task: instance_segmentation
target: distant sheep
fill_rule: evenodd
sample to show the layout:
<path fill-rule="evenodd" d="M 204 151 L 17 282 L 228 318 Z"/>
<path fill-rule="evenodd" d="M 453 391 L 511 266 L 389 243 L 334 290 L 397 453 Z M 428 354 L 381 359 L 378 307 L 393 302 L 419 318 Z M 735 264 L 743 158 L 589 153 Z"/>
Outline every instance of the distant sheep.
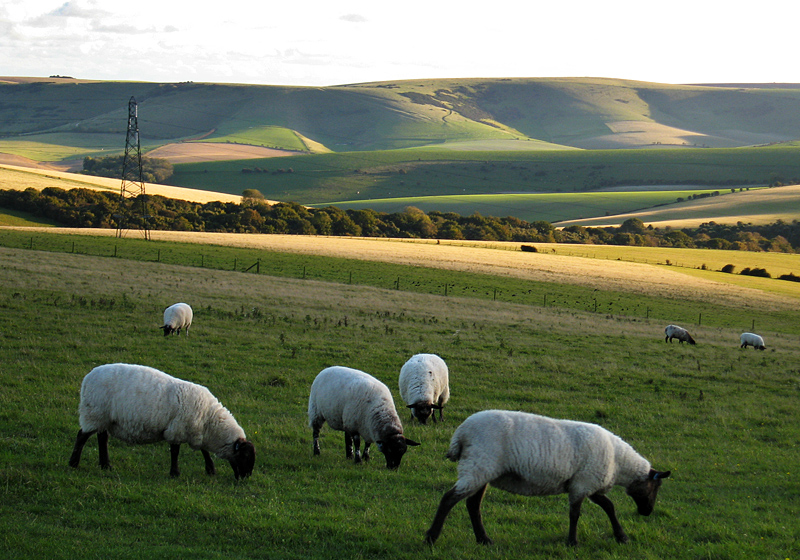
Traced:
<path fill-rule="evenodd" d="M 313 455 L 320 455 L 319 438 L 320 429 L 326 420 L 333 430 L 344 431 L 346 458 L 354 458 L 355 463 L 361 463 L 360 442 L 364 438 L 363 461 L 369 460 L 369 448 L 372 442 L 377 443 L 379 450 L 385 455 L 387 468 L 397 469 L 408 446 L 416 446 L 420 444 L 404 437 L 401 423 L 396 411 L 392 396 L 387 386 L 369 374 L 352 368 L 334 366 L 322 370 L 317 376 L 311 386 L 308 409 L 309 424 L 313 432 Z M 356 448 L 353 457 L 353 444 Z"/>
<path fill-rule="evenodd" d="M 740 348 L 746 348 L 748 345 L 753 347 L 755 349 L 761 350 L 765 350 L 764 341 L 762 337 L 756 334 L 747 332 L 748 333 L 742 333 L 740 337 Z"/>
<path fill-rule="evenodd" d="M 186 336 L 188 336 L 190 327 L 193 319 L 193 312 L 191 307 L 185 303 L 177 303 L 165 309 L 163 321 L 164 325 L 160 328 L 164 330 L 164 337 L 174 333 L 180 335 L 181 328 L 185 329 Z"/>
<path fill-rule="evenodd" d="M 669 476 L 670 472 L 659 472 L 652 469 L 648 461 L 636 453 L 632 447 L 617 436 L 595 424 L 549 418 L 528 413 L 497 410 L 486 410 L 472 415 L 459 426 L 452 437 L 447 455 L 451 461 L 459 461 L 457 482 L 442 498 L 432 524 L 426 535 L 426 543 L 433 544 L 439 536 L 448 513 L 460 500 L 465 499 L 476 540 L 482 544 L 491 544 L 482 522 L 480 507 L 488 484 L 516 494 L 538 496 L 568 493 L 570 507 L 568 544 L 577 545 L 577 525 L 583 500 L 587 497 L 602 508 L 609 517 L 616 540 L 621 543 L 629 540 L 617 519 L 613 504 L 605 494 L 615 485 L 623 486 L 636 503 L 640 514 L 648 515 L 652 512 L 662 479 Z"/>
<path fill-rule="evenodd" d="M 254 466 L 255 452 L 253 444 L 247 441 L 244 432 L 232 415 L 205 387 L 175 378 L 155 369 L 146 366 L 116 363 L 98 366 L 85 376 L 81 385 L 80 412 L 80 428 L 69 463 L 70 467 L 78 467 L 83 447 L 92 434 L 98 433 L 100 468 L 109 469 L 108 434 L 129 443 L 137 444 L 167 441 L 170 445 L 171 459 L 170 476 L 179 477 L 178 458 L 181 443 L 187 443 L 193 449 L 202 451 L 207 474 L 212 475 L 216 473 L 210 452 L 230 462 L 236 479 L 251 475 Z"/>
<path fill-rule="evenodd" d="M 679 326 L 675 325 L 668 325 L 665 329 L 665 342 L 670 342 L 671 344 L 673 338 L 678 339 L 680 343 L 687 342 L 692 345 L 696 345 L 696 342 L 687 330 Z"/>
<path fill-rule="evenodd" d="M 417 418 L 422 424 L 426 424 L 428 418 L 433 414 L 434 422 L 436 418 L 433 409 L 439 409 L 439 421 L 442 421 L 442 409 L 449 399 L 449 374 L 447 365 L 441 357 L 433 354 L 418 354 L 413 356 L 402 366 L 399 378 L 399 386 L 401 397 L 411 411 L 413 418 Z"/>

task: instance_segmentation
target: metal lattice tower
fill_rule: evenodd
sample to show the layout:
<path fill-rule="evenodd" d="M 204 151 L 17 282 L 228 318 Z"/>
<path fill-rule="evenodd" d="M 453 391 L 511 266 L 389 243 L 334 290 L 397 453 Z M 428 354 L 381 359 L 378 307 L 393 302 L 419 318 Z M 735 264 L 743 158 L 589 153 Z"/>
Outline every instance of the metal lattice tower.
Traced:
<path fill-rule="evenodd" d="M 145 239 L 150 240 L 149 220 L 144 182 L 142 176 L 142 163 L 138 122 L 138 106 L 135 99 L 131 96 L 128 106 L 128 120 L 125 151 L 123 165 L 117 230 L 117 237 L 124 237 L 124 230 L 135 227 L 142 231 Z M 128 200 L 133 200 L 129 205 Z"/>

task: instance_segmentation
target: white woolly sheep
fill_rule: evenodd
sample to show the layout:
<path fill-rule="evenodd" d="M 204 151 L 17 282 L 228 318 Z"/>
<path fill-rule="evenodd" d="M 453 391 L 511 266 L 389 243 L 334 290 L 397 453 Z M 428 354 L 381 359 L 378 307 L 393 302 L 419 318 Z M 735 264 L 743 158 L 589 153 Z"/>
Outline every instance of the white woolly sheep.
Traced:
<path fill-rule="evenodd" d="M 97 433 L 98 439 L 100 468 L 109 469 L 108 434 L 129 443 L 138 444 L 166 441 L 170 444 L 171 459 L 170 476 L 179 477 L 178 458 L 181 443 L 187 443 L 193 449 L 202 451 L 207 474 L 213 475 L 216 471 L 209 451 L 230 462 L 236 479 L 251 475 L 254 466 L 255 452 L 253 444 L 247 441 L 244 432 L 232 415 L 206 387 L 172 377 L 163 372 L 146 366 L 116 363 L 96 367 L 84 377 L 81 387 L 80 408 L 80 428 L 68 465 L 78 468 L 83 447 L 92 434 Z"/>
<path fill-rule="evenodd" d="M 488 484 L 516 494 L 538 496 L 568 493 L 570 507 L 568 544 L 577 545 L 577 525 L 583 500 L 587 497 L 602 508 L 609 517 L 615 538 L 621 543 L 627 541 L 627 536 L 618 522 L 612 502 L 605 494 L 615 485 L 623 486 L 636 503 L 640 514 L 649 515 L 652 511 L 662 479 L 671 473 L 652 470 L 649 462 L 635 452 L 632 447 L 617 436 L 595 424 L 549 418 L 528 413 L 497 410 L 488 410 L 473 414 L 458 427 L 452 437 L 447 455 L 451 461 L 459 461 L 457 482 L 442 498 L 432 524 L 426 535 L 426 541 L 432 545 L 439 536 L 448 513 L 461 500 L 466 498 L 466 504 L 478 544 L 491 544 L 481 520 L 480 506 Z"/>
<path fill-rule="evenodd" d="M 320 429 L 326 420 L 333 430 L 344 431 L 346 458 L 354 458 L 355 463 L 361 463 L 360 440 L 364 440 L 363 461 L 369 460 L 369 448 L 372 442 L 377 443 L 379 450 L 385 455 L 387 468 L 397 469 L 408 446 L 416 446 L 420 444 L 404 437 L 403 429 L 390 392 L 387 386 L 369 374 L 355 369 L 339 366 L 323 369 L 317 376 L 311 386 L 308 409 L 309 424 L 313 432 L 313 455 L 320 455 L 319 438 Z"/>
<path fill-rule="evenodd" d="M 181 328 L 185 329 L 186 336 L 188 336 L 190 327 L 193 319 L 193 312 L 191 307 L 185 303 L 176 303 L 166 308 L 164 312 L 164 325 L 160 328 L 164 330 L 164 337 L 174 333 L 180 335 Z"/>
<path fill-rule="evenodd" d="M 401 368 L 399 379 L 399 386 L 401 397 L 411 411 L 413 418 L 417 418 L 422 424 L 426 424 L 428 418 L 433 414 L 434 422 L 436 418 L 433 409 L 439 409 L 439 420 L 442 421 L 442 410 L 450 395 L 448 367 L 442 358 L 433 354 L 418 354 L 411 357 Z"/>
<path fill-rule="evenodd" d="M 673 338 L 678 339 L 680 343 L 687 342 L 692 345 L 696 345 L 696 342 L 687 330 L 679 326 L 675 325 L 668 325 L 665 329 L 665 342 L 670 342 L 671 344 Z"/>
<path fill-rule="evenodd" d="M 749 345 L 756 349 L 761 350 L 765 350 L 764 340 L 761 336 L 753 333 L 746 332 L 741 334 L 740 339 L 740 348 L 745 348 Z"/>

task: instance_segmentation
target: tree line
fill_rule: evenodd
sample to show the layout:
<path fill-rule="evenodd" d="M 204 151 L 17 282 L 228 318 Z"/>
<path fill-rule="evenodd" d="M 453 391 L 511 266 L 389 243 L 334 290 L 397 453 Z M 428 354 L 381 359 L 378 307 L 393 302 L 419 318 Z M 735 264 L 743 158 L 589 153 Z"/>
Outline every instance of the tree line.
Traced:
<path fill-rule="evenodd" d="M 450 212 L 425 212 L 413 206 L 392 214 L 368 209 L 343 209 L 333 206 L 317 209 L 290 202 L 270 204 L 258 197 L 244 197 L 241 203 L 215 202 L 199 203 L 153 195 L 147 195 L 147 224 L 150 229 L 207 232 L 260 233 L 436 239 L 623 245 L 699 248 L 800 253 L 800 223 L 779 220 L 768 225 L 705 223 L 696 228 L 654 228 L 635 218 L 628 219 L 617 227 L 594 227 L 572 226 L 558 228 L 546 221 L 529 222 L 513 217 L 482 216 L 477 212 L 467 217 Z M 41 190 L 0 190 L 0 207 L 29 213 L 69 227 L 116 228 L 115 216 L 122 214 L 119 193 L 78 188 L 67 190 L 52 187 Z M 123 204 L 133 207 L 141 201 L 127 198 Z"/>
<path fill-rule="evenodd" d="M 141 179 L 138 175 L 138 162 L 125 171 L 129 180 L 153 183 L 164 183 L 173 175 L 174 171 L 173 165 L 167 159 L 141 157 L 141 164 L 142 168 Z M 83 161 L 82 174 L 120 179 L 123 179 L 124 155 L 117 155 L 98 158 L 86 156 Z"/>

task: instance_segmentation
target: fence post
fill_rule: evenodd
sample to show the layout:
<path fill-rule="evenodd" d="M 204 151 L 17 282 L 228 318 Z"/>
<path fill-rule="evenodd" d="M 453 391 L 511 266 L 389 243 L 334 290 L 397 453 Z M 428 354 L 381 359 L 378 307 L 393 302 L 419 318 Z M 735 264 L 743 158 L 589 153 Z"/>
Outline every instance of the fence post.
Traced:
<path fill-rule="evenodd" d="M 159 248 L 157 251 L 157 262 L 160 262 L 161 252 Z"/>
<path fill-rule="evenodd" d="M 702 323 L 702 313 L 700 313 L 699 316 L 698 321 L 698 325 L 701 325 Z"/>

